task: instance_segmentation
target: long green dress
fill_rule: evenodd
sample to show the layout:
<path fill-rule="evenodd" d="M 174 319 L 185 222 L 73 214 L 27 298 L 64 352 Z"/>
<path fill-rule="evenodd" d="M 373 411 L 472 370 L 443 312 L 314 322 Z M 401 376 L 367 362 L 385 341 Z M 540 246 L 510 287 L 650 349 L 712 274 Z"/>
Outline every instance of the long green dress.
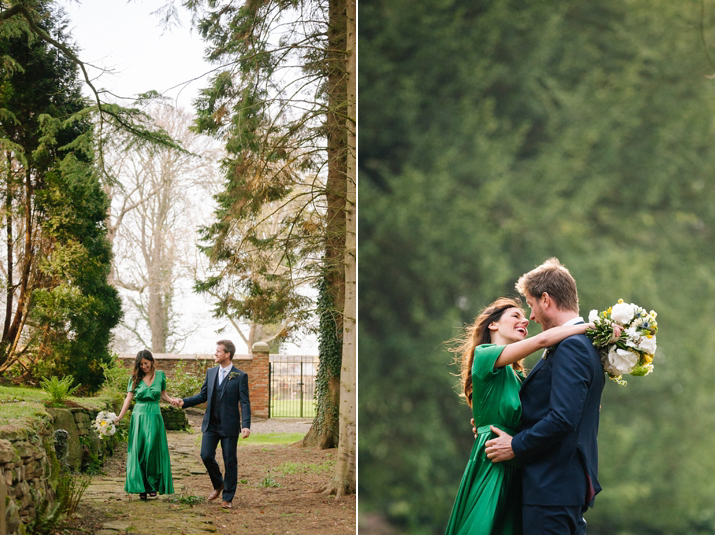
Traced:
<path fill-rule="evenodd" d="M 513 436 L 520 425 L 521 411 L 519 393 L 522 377 L 509 366 L 495 369 L 493 365 L 505 347 L 491 344 L 479 345 L 475 350 L 472 372 L 473 386 L 473 414 L 478 433 L 457 494 L 445 535 L 518 535 L 522 534 L 521 519 L 521 479 L 520 469 L 513 461 L 494 463 L 486 457 L 485 443 L 496 436 L 490 429 L 490 425 L 500 428 Z"/>
<path fill-rule="evenodd" d="M 162 494 L 170 494 L 174 493 L 169 452 L 165 428 L 159 405 L 161 392 L 166 389 L 166 379 L 163 371 L 157 371 L 150 387 L 141 379 L 134 391 L 135 405 L 131 415 L 126 466 L 125 492 L 132 493 L 156 492 Z M 127 392 L 132 391 L 133 382 L 130 377 Z"/>

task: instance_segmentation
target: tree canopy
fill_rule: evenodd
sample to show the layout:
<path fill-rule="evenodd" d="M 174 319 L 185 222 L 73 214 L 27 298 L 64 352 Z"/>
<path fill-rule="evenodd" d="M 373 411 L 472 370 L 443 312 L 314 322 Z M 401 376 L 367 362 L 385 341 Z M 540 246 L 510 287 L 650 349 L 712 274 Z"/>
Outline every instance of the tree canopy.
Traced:
<path fill-rule="evenodd" d="M 196 131 L 214 135 L 225 142 L 225 189 L 216 196 L 215 222 L 204 229 L 203 240 L 215 273 L 196 283 L 196 289 L 216 297 L 215 315 L 268 324 L 284 323 L 286 335 L 305 324 L 306 317 L 316 316 L 314 303 L 301 284 L 307 281 L 317 288 L 323 279 L 321 305 L 320 316 L 330 315 L 335 329 L 324 348 L 336 349 L 332 335 L 337 335 L 340 352 L 320 355 L 318 416 L 304 444 L 339 448 L 335 472 L 325 491 L 338 497 L 355 491 L 355 399 L 356 359 L 354 339 L 355 307 L 355 223 L 355 55 L 355 3 L 344 0 L 304 0 L 268 3 L 193 0 L 182 3 L 194 12 L 196 25 L 209 44 L 208 58 L 220 65 L 197 101 Z M 339 401 L 340 423 L 333 421 Z"/>
<path fill-rule="evenodd" d="M 0 371 L 7 371 L 14 363 L 27 376 L 72 375 L 90 391 L 102 381 L 101 363 L 109 359 L 110 332 L 122 316 L 117 291 L 107 283 L 111 253 L 104 224 L 108 201 L 101 188 L 95 160 L 94 127 L 86 111 L 87 103 L 81 95 L 77 64 L 28 28 L 26 19 L 3 20 L 0 26 L 0 54 L 5 59 L 0 74 L 0 139 L 3 155 L 0 177 L 4 202 L 3 220 L 6 247 L 3 256 L 5 319 L 0 351 Z M 32 7 L 38 31 L 54 35 L 61 41 L 68 40 L 62 18 L 49 2 L 39 2 Z"/>

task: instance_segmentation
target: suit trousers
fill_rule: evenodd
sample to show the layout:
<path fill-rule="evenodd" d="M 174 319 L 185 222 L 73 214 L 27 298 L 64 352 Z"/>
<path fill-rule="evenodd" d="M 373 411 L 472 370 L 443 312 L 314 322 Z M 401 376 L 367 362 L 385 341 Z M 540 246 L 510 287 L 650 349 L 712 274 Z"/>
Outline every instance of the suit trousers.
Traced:
<path fill-rule="evenodd" d="M 586 535 L 586 522 L 582 514 L 587 510 L 588 506 L 553 506 L 523 505 L 523 514 L 522 518 L 523 530 L 523 535 Z"/>
<path fill-rule="evenodd" d="M 235 494 L 237 483 L 237 451 L 238 435 L 226 437 L 220 434 L 214 430 L 212 424 L 203 434 L 201 448 L 201 458 L 208 471 L 214 489 L 219 489 L 223 484 L 223 491 L 222 498 L 224 501 L 231 502 Z M 219 442 L 221 443 L 225 472 L 223 478 L 219 466 L 215 459 L 216 449 Z"/>

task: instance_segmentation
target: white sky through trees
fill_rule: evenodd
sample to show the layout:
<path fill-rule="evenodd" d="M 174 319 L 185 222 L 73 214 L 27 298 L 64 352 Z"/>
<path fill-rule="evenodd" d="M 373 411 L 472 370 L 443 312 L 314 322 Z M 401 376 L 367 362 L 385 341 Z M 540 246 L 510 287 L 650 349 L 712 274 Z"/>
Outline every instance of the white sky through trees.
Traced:
<path fill-rule="evenodd" d="M 193 112 L 193 102 L 201 88 L 208 84 L 206 75 L 213 67 L 203 60 L 204 44 L 200 37 L 191 27 L 190 16 L 186 13 L 180 13 L 181 25 L 163 28 L 160 15 L 153 13 L 165 4 L 165 0 L 84 0 L 80 3 L 73 0 L 59 0 L 59 4 L 66 10 L 70 23 L 68 27 L 79 50 L 79 56 L 84 62 L 111 71 L 103 73 L 98 69 L 87 69 L 97 89 L 106 89 L 115 95 L 130 99 L 149 90 L 155 90 L 170 98 L 170 104 Z M 240 354 L 248 351 L 240 337 L 225 320 L 217 320 L 211 317 L 211 306 L 206 297 L 193 295 L 188 283 L 176 291 L 176 309 L 186 311 L 184 321 L 188 328 L 199 327 L 187 340 L 183 353 L 213 353 L 216 339 L 227 338 L 233 340 Z M 285 345 L 286 352 L 294 354 L 317 354 L 317 341 L 314 336 L 309 336 L 301 343 Z M 104 99 L 128 105 L 132 100 L 120 100 L 105 94 Z M 136 342 L 128 351 L 143 349 Z M 219 335 L 216 330 L 225 326 L 225 330 Z M 90 90 L 85 89 L 85 95 L 91 96 Z M 208 196 L 205 202 L 213 203 Z"/>
<path fill-rule="evenodd" d="M 159 15 L 153 13 L 164 4 L 164 0 L 83 0 L 80 4 L 73 0 L 60 0 L 60 4 L 67 10 L 70 21 L 69 28 L 80 49 L 80 58 L 88 63 L 115 71 L 103 74 L 95 83 L 98 88 L 103 87 L 122 97 L 129 97 L 154 89 L 175 100 L 175 104 L 190 110 L 193 100 L 204 83 L 204 79 L 195 80 L 182 90 L 183 85 L 172 90 L 168 89 L 209 72 L 211 67 L 203 61 L 204 44 L 196 32 L 191 30 L 189 14 L 181 15 L 181 25 L 164 29 Z M 90 77 L 100 76 L 100 70 L 90 69 Z"/>

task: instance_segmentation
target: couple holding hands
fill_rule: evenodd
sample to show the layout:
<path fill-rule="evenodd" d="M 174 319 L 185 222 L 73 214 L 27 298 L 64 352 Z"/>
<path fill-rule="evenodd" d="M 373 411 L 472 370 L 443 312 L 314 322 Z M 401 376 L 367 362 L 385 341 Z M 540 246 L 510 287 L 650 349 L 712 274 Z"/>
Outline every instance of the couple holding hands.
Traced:
<path fill-rule="evenodd" d="M 219 340 L 213 360 L 217 366 L 208 369 L 202 388 L 197 395 L 181 399 L 169 396 L 166 391 L 166 378 L 164 372 L 156 369 L 153 356 L 149 350 L 142 350 L 137 354 L 132 374 L 127 387 L 127 395 L 120 413 L 115 420 L 115 424 L 124 417 L 133 399 L 136 403 L 131 415 L 127 454 L 125 492 L 138 493 L 141 500 L 147 500 L 150 495 L 174 493 L 168 446 L 164 424 L 159 405 L 160 398 L 174 406 L 186 408 L 207 403 L 202 425 L 202 439 L 200 455 L 210 477 L 213 488 L 207 499 L 212 501 L 222 494 L 222 507 L 230 510 L 237 485 L 237 446 L 239 434 L 244 438 L 249 437 L 251 415 L 247 374 L 232 365 L 232 359 L 235 353 L 235 345 L 229 340 Z M 217 445 L 220 441 L 222 450 L 225 472 L 223 476 L 215 457 Z"/>

